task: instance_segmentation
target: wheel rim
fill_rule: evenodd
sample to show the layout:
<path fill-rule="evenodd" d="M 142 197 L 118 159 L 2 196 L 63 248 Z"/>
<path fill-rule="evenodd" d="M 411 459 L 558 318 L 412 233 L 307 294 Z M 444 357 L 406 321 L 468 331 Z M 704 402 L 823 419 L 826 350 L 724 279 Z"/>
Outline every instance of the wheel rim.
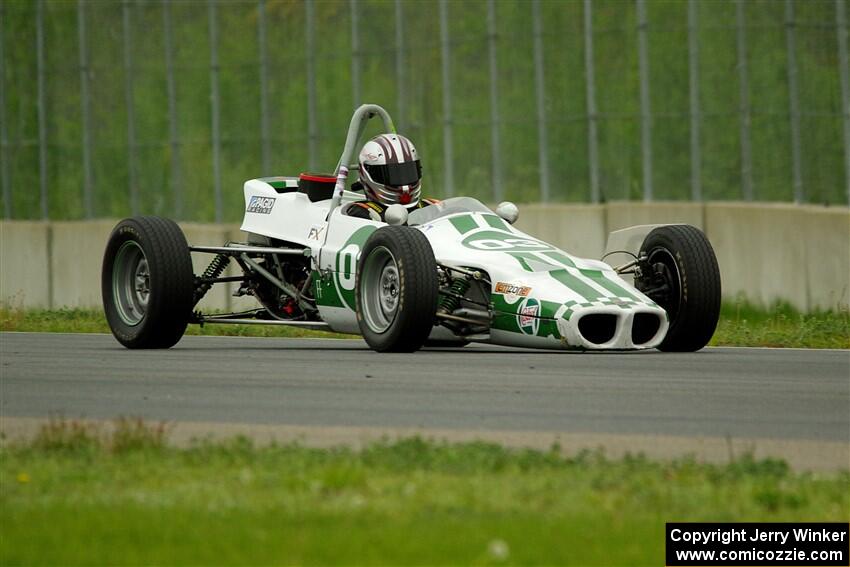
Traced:
<path fill-rule="evenodd" d="M 648 263 L 652 268 L 653 274 L 661 274 L 662 278 L 669 288 L 669 291 L 662 297 L 655 299 L 658 304 L 666 310 L 672 322 L 680 309 L 682 299 L 680 279 L 678 266 L 672 254 L 665 248 L 659 248 L 652 249 L 648 256 Z"/>
<path fill-rule="evenodd" d="M 129 241 L 124 243 L 118 251 L 112 271 L 113 291 L 113 296 L 116 309 L 122 321 L 129 326 L 136 326 L 145 318 L 150 298 L 150 274 L 148 262 L 140 246 L 135 241 Z"/>
<path fill-rule="evenodd" d="M 371 330 L 377 333 L 383 333 L 391 326 L 396 317 L 400 301 L 400 279 L 397 263 L 391 252 L 386 247 L 378 247 L 373 250 L 366 259 L 362 271 L 362 280 L 360 285 L 361 301 L 364 319 Z"/>

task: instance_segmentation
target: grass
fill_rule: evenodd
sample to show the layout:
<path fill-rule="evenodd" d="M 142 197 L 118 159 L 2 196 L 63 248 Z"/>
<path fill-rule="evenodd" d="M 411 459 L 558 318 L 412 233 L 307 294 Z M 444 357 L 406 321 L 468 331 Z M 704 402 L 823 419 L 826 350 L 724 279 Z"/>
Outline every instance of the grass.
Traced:
<path fill-rule="evenodd" d="M 786 304 L 777 304 L 768 310 L 757 308 L 745 302 L 723 304 L 719 325 L 710 344 L 716 346 L 750 346 L 816 348 L 850 348 L 850 312 L 846 309 L 801 314 Z M 0 331 L 109 333 L 109 328 L 101 311 L 89 309 L 28 310 L 14 309 L 0 306 Z M 186 333 L 192 335 L 258 336 L 263 337 L 308 337 L 353 338 L 347 335 L 279 326 L 251 325 L 207 325 L 202 328 L 191 324 Z"/>
<path fill-rule="evenodd" d="M 4 444 L 0 451 L 0 507 L 0 564 L 478 564 L 662 564 L 665 521 L 847 521 L 850 504 L 848 471 L 823 476 L 791 472 L 784 462 L 743 457 L 724 465 L 699 464 L 688 458 L 661 464 L 636 455 L 613 461 L 594 451 L 565 457 L 554 446 L 551 451 L 513 450 L 486 443 L 446 444 L 415 438 L 373 444 L 357 452 L 346 448 L 314 449 L 296 445 L 258 446 L 244 438 L 179 448 L 167 444 L 167 427 L 124 418 L 109 428 L 54 419 L 31 441 Z"/>
<path fill-rule="evenodd" d="M 67 309 L 47 310 L 39 309 L 25 310 L 1 306 L 0 311 L 0 331 L 23 332 L 93 333 L 111 333 L 102 310 L 97 309 Z M 186 335 L 250 336 L 257 337 L 281 337 L 354 338 L 350 335 L 275 325 L 230 325 L 212 324 L 203 326 L 191 325 L 187 328 Z"/>
<path fill-rule="evenodd" d="M 817 348 L 835 348 L 846 349 L 850 348 L 850 312 L 846 307 L 835 311 L 818 311 L 808 314 L 801 314 L 787 304 L 778 303 L 769 310 L 760 309 L 742 301 L 734 303 L 727 303 L 722 306 L 719 324 L 710 344 L 717 346 L 747 346 Z"/>

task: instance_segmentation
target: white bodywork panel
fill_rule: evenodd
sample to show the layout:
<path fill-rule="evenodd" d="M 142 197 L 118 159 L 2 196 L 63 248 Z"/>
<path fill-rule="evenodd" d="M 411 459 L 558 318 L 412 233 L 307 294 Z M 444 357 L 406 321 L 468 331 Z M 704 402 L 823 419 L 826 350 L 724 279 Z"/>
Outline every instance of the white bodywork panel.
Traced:
<path fill-rule="evenodd" d="M 417 228 L 423 232 L 431 243 L 438 261 L 444 265 L 478 268 L 488 273 L 493 284 L 492 295 L 497 316 L 488 341 L 498 344 L 544 348 L 590 348 L 628 349 L 654 346 L 663 339 L 667 326 L 666 315 L 663 310 L 621 278 L 605 263 L 597 260 L 578 258 L 522 232 L 500 220 L 496 215 L 476 212 L 443 217 Z M 591 313 L 611 315 L 617 318 L 617 330 L 611 340 L 598 345 L 587 341 L 577 330 L 574 322 Z M 636 346 L 631 339 L 632 319 L 636 313 L 647 313 L 663 319 L 655 337 L 647 343 Z M 548 336 L 540 332 L 540 323 L 520 324 L 533 318 L 549 320 L 557 329 L 559 337 Z M 520 289 L 529 288 L 526 296 L 498 293 L 498 284 L 507 284 Z M 498 328 L 498 318 L 516 319 L 520 333 Z M 459 218 L 467 227 L 457 228 Z M 535 312 L 550 317 L 534 317 Z M 460 235 L 460 230 L 468 227 L 468 231 Z M 524 308 L 529 317 L 521 315 Z"/>
<path fill-rule="evenodd" d="M 542 348 L 627 349 L 655 347 L 664 338 L 668 325 L 665 311 L 615 273 L 611 266 L 602 261 L 578 258 L 518 230 L 491 212 L 466 211 L 447 215 L 413 228 L 420 230 L 430 242 L 438 263 L 449 266 L 479 269 L 489 275 L 491 282 L 491 307 L 494 314 L 490 334 L 474 339 L 497 344 Z M 314 274 L 314 292 L 321 317 L 333 330 L 360 334 L 354 309 L 355 275 L 360 252 L 368 237 L 384 223 L 343 215 L 344 206 L 336 208 L 327 222 L 330 200 L 312 203 L 303 192 L 293 191 L 280 193 L 262 179 L 245 182 L 246 214 L 241 230 L 311 248 Z M 583 319 L 591 314 L 616 326 L 610 340 L 592 343 L 579 328 Z M 657 225 L 648 225 L 613 233 L 608 246 L 639 247 L 643 236 Z M 635 316 L 652 317 L 658 329 L 649 339 L 639 344 L 634 344 L 632 326 Z M 361 195 L 345 191 L 342 203 L 363 199 Z M 433 335 L 445 338 L 442 328 Z"/>

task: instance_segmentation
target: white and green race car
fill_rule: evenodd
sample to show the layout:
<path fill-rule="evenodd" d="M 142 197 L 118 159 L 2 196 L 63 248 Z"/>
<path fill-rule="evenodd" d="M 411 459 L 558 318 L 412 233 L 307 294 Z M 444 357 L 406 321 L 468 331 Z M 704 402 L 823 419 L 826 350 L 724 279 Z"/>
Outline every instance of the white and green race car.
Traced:
<path fill-rule="evenodd" d="M 229 242 L 221 246 L 190 245 L 176 222 L 154 216 L 123 219 L 113 230 L 104 255 L 102 285 L 104 309 L 115 338 L 128 348 L 168 348 L 179 342 L 188 324 L 251 323 L 287 325 L 360 334 L 375 351 L 411 352 L 428 345 L 461 346 L 471 342 L 549 349 L 697 351 L 708 343 L 717 325 L 720 301 L 719 271 L 712 247 L 702 232 L 689 225 L 652 225 L 620 230 L 609 237 L 608 250 L 631 258 L 618 268 L 599 260 L 580 258 L 514 228 L 518 208 L 503 202 L 495 212 L 473 198 L 459 197 L 409 212 L 400 205 L 390 206 L 384 223 L 347 215 L 346 208 L 364 195 L 344 190 L 367 120 L 379 116 L 387 132 L 395 132 L 390 116 L 378 105 L 362 105 L 353 116 L 343 152 L 333 176 L 310 175 L 251 179 L 244 186 L 246 209 L 241 229 L 249 235 L 247 242 Z M 257 308 L 237 313 L 202 313 L 194 308 L 213 285 L 238 281 L 236 294 L 255 297 Z M 202 274 L 194 275 L 190 253 L 212 254 L 210 265 Z M 239 265 L 241 275 L 223 276 L 231 262 Z"/>

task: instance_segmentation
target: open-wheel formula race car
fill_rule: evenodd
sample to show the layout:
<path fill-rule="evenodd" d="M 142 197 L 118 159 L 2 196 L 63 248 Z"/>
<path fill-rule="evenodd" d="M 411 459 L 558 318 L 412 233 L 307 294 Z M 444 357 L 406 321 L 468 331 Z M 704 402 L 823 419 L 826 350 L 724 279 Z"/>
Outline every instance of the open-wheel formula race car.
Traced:
<path fill-rule="evenodd" d="M 274 177 L 248 180 L 244 186 L 246 208 L 241 228 L 249 235 L 246 241 L 209 246 L 190 245 L 178 225 L 169 219 L 146 216 L 124 219 L 113 229 L 103 258 L 102 285 L 104 311 L 115 338 L 127 348 L 169 348 L 178 342 L 189 324 L 252 323 L 287 325 L 360 334 L 374 351 L 412 352 L 426 345 L 461 346 L 471 342 L 549 349 L 696 351 L 708 343 L 717 325 L 720 303 L 720 276 L 713 249 L 701 230 L 688 225 L 646 225 L 611 233 L 608 250 L 630 255 L 626 263 L 615 268 L 600 260 L 581 259 L 516 229 L 517 208 L 505 202 L 494 211 L 473 198 L 459 197 L 413 211 L 391 204 L 383 222 L 346 215 L 346 208 L 364 196 L 345 189 L 349 172 L 356 170 L 356 148 L 369 118 L 380 117 L 387 132 L 396 132 L 389 114 L 378 105 L 363 105 L 354 112 L 340 160 L 333 176 Z M 254 296 L 257 308 L 236 313 L 202 313 L 195 308 L 212 286 L 238 281 L 237 295 Z M 194 275 L 190 253 L 210 254 L 212 259 L 203 274 Z M 241 267 L 241 276 L 223 276 L 231 262 Z"/>

